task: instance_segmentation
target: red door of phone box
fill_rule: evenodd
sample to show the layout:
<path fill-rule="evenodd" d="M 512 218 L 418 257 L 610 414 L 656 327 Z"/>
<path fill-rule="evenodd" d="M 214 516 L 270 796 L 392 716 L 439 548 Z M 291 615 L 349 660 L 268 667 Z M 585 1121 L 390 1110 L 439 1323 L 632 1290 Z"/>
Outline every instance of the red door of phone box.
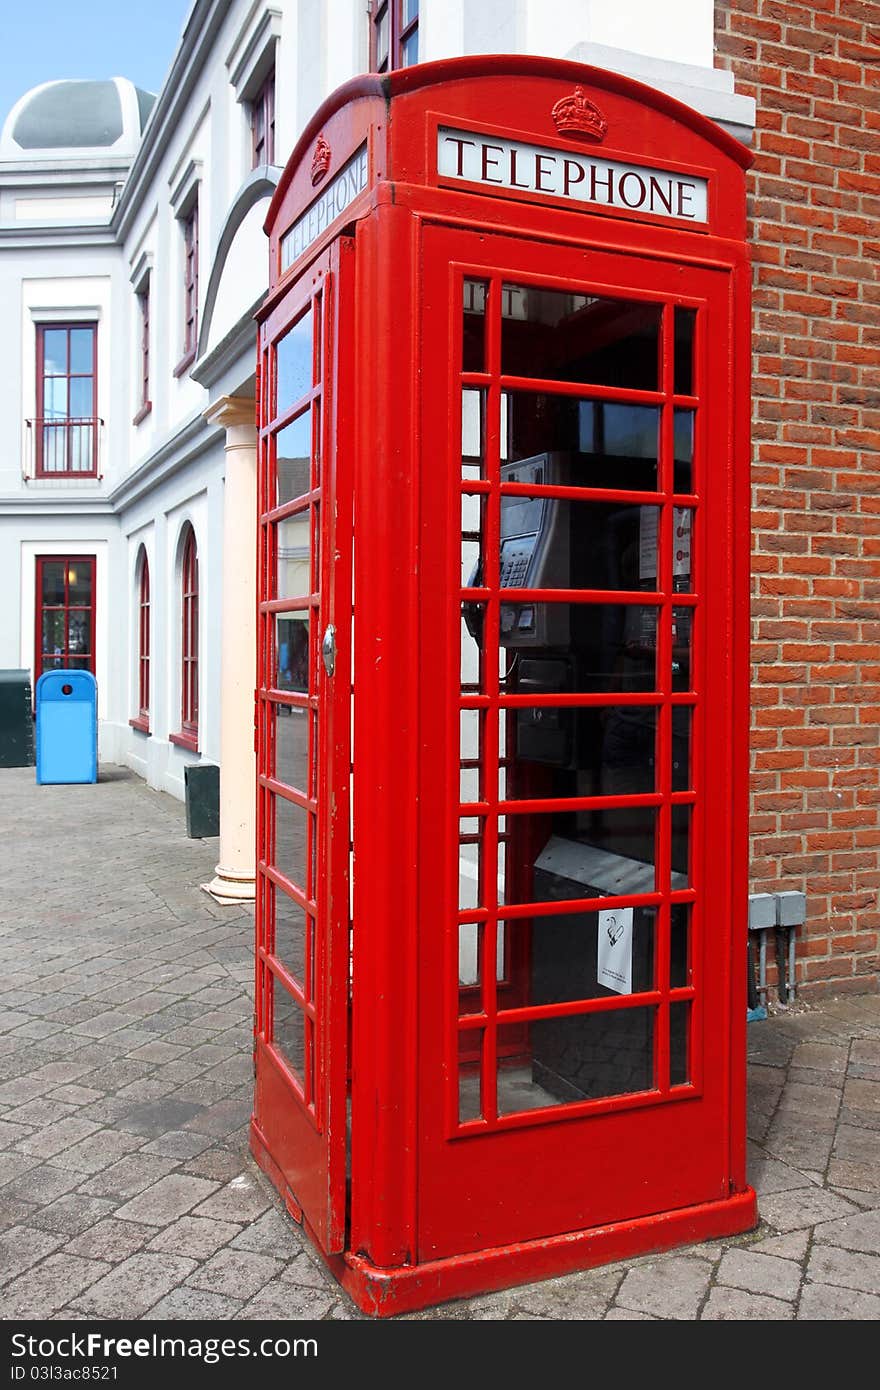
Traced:
<path fill-rule="evenodd" d="M 534 57 L 464 58 L 351 81 L 322 105 L 291 156 L 268 213 L 272 288 L 260 316 L 257 1012 L 252 1150 L 360 1307 L 378 1316 L 751 1227 L 757 1211 L 745 1174 L 745 1011 L 749 314 L 743 147 L 708 120 L 660 93 L 608 72 Z"/>

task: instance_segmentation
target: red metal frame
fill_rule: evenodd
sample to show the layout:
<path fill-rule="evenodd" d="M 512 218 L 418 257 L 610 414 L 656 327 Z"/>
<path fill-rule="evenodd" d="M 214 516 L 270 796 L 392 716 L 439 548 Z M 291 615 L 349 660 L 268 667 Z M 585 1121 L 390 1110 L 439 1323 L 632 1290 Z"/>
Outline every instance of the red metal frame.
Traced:
<path fill-rule="evenodd" d="M 37 413 L 34 421 L 35 437 L 35 476 L 51 478 L 62 476 L 95 477 L 98 471 L 97 354 L 97 324 L 92 322 L 37 324 L 37 372 L 36 393 Z M 45 336 L 47 332 L 62 332 L 66 334 L 66 373 L 53 373 L 51 378 L 67 380 L 67 413 L 62 417 L 46 414 L 45 399 Z M 91 335 L 91 372 L 74 374 L 70 369 L 71 361 L 70 336 L 72 331 L 88 331 Z M 72 416 L 69 410 L 71 380 L 90 380 L 92 385 L 92 413 L 88 416 Z M 87 449 L 91 461 L 89 469 L 72 468 L 74 445 L 83 439 L 82 430 L 92 437 Z M 46 467 L 47 451 L 54 460 L 58 453 L 57 434 L 62 436 L 65 468 Z M 50 437 L 53 441 L 46 450 Z"/>
<path fill-rule="evenodd" d="M 698 114 L 623 77 L 549 59 L 464 58 L 350 82 L 315 114 L 287 165 L 267 217 L 273 282 L 261 318 L 263 480 L 272 479 L 272 435 L 297 418 L 302 401 L 275 415 L 272 348 L 290 329 L 336 254 L 341 301 L 357 280 L 357 311 L 342 316 L 327 370 L 322 469 L 336 468 L 332 509 L 325 490 L 272 509 L 261 492 L 257 1025 L 254 1151 L 362 1308 L 380 1314 L 753 1225 L 756 1201 L 745 1179 L 744 942 L 746 876 L 749 266 L 744 244 L 744 149 Z M 532 695 L 501 687 L 490 660 L 479 689 L 460 687 L 461 602 L 484 604 L 484 650 L 498 648 L 500 499 L 541 491 L 501 479 L 501 396 L 516 391 L 655 406 L 660 422 L 656 489 L 544 487 L 545 497 L 659 508 L 659 572 L 654 589 L 504 589 L 505 601 L 637 605 L 657 610 L 657 677 L 654 690 Z M 706 224 L 458 183 L 435 172 L 439 125 L 576 151 L 557 135 L 549 113 L 577 85 L 584 86 L 608 120 L 601 158 L 708 180 Z M 348 981 L 349 691 L 322 679 L 306 698 L 272 689 L 276 615 L 298 606 L 273 594 L 271 524 L 321 505 L 320 548 L 335 566 L 298 605 L 320 613 L 332 593 L 338 615 L 349 610 L 351 491 L 356 495 L 354 701 L 350 1186 L 345 1197 L 344 1135 L 331 1124 L 313 1141 L 322 1085 L 341 1118 Z M 656 390 L 503 375 L 500 361 L 503 283 L 656 306 L 660 322 Z M 272 895 L 279 887 L 306 912 L 319 908 L 274 862 L 272 798 L 282 796 L 309 814 L 326 855 L 321 887 L 337 909 L 325 920 L 333 986 L 321 981 L 327 1053 L 316 1052 L 315 1105 L 271 1048 Z M 645 1089 L 500 1114 L 494 1102 L 498 1063 L 523 1048 L 537 1022 L 636 1009 L 652 1010 L 651 1083 Z M 521 707 L 539 704 L 551 710 L 621 707 L 655 712 L 658 777 L 652 792 L 548 798 L 548 779 L 500 757 L 500 733 Z M 536 920 L 635 903 L 655 911 L 654 978 L 640 993 L 535 1005 L 526 992 L 530 939 Z M 553 903 L 535 901 L 530 872 L 543 835 L 536 815 L 631 807 L 655 822 L 654 891 Z M 319 135 L 332 152 L 329 181 L 365 146 L 369 183 L 281 274 L 281 239 L 316 201 L 311 164 Z M 270 709 L 284 703 L 336 719 L 336 738 L 317 747 L 323 793 L 285 791 L 272 776 L 278 721 Z M 462 294 L 469 277 L 488 286 L 484 369 L 462 371 Z M 461 389 L 484 392 L 487 422 L 481 476 L 462 475 Z M 462 496 L 480 499 L 487 570 L 472 588 L 461 578 Z M 460 797 L 460 712 L 479 713 L 484 771 L 477 800 Z M 483 858 L 477 907 L 458 906 L 461 821 L 479 823 Z M 695 311 L 694 377 L 685 396 L 674 382 L 674 313 Z M 690 491 L 674 491 L 674 411 L 697 413 Z M 672 688 L 673 610 L 693 614 L 690 688 Z M 674 582 L 673 541 L 679 508 L 693 512 L 692 579 L 685 592 Z M 672 785 L 674 711 L 691 710 L 691 780 Z M 460 990 L 457 945 L 462 923 L 480 932 L 481 981 Z M 479 1119 L 459 1119 L 457 1076 L 479 1058 L 483 1103 Z M 689 879 L 672 885 L 671 818 L 689 811 Z M 689 909 L 688 969 L 671 978 L 672 908 Z M 496 896 L 500 844 L 522 861 L 506 906 Z M 672 1038 L 686 1006 L 687 1062 L 671 1072 Z M 321 820 L 323 796 L 344 806 L 336 825 Z M 506 946 L 502 979 L 495 968 L 501 932 Z M 498 767 L 509 777 L 500 799 Z M 313 668 L 319 631 L 310 632 Z"/>
<path fill-rule="evenodd" d="M 55 555 L 44 555 L 36 558 L 34 670 L 36 681 L 43 671 L 55 667 L 43 665 L 46 657 L 55 658 L 56 654 L 43 651 L 43 613 L 48 612 L 60 612 L 64 614 L 64 648 L 58 655 L 63 658 L 62 666 L 66 666 L 71 654 L 78 659 L 87 658 L 87 668 L 94 676 L 96 669 L 95 662 L 96 560 L 94 556 L 82 555 L 61 556 Z M 44 572 L 47 564 L 61 564 L 64 568 L 64 598 L 62 604 L 47 604 L 43 602 Z M 69 616 L 71 612 L 83 612 L 88 614 L 89 651 L 71 653 L 69 647 L 70 625 Z M 70 573 L 79 568 L 87 569 L 89 576 L 89 589 L 91 600 L 89 604 L 70 604 Z"/>

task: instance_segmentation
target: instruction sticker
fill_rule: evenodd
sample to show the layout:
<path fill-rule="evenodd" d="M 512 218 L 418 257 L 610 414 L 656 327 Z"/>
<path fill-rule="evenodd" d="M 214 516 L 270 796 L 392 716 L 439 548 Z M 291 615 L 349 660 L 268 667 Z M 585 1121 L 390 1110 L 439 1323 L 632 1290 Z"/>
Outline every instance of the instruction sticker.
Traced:
<path fill-rule="evenodd" d="M 632 964 L 633 908 L 613 909 L 598 912 L 598 936 L 597 975 L 598 983 L 619 994 L 632 994 Z"/>

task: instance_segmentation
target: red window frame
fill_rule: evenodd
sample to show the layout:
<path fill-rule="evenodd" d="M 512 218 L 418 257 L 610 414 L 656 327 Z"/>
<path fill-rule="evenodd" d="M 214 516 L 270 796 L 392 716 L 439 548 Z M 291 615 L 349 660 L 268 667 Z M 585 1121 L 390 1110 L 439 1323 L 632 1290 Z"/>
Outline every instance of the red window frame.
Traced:
<path fill-rule="evenodd" d="M 150 733 L 150 586 L 149 563 L 145 548 L 141 547 L 138 575 L 138 715 L 130 721 L 131 726 L 145 733 Z"/>
<path fill-rule="evenodd" d="M 88 657 L 88 665 L 83 668 L 96 675 L 95 662 L 96 559 L 94 555 L 46 555 L 36 557 L 35 609 L 34 684 L 44 670 L 59 669 L 43 665 L 45 656 L 56 655 L 43 652 L 42 632 L 44 611 L 62 611 L 64 615 L 64 628 L 65 636 L 64 651 L 57 654 L 64 657 L 65 666 L 71 655 L 69 645 L 70 611 L 87 611 L 89 615 L 88 628 L 89 651 L 72 653 L 78 658 Z M 44 572 L 46 564 L 62 564 L 64 568 L 64 601 L 60 604 L 48 604 L 43 601 Z M 90 579 L 90 604 L 70 603 L 70 571 L 78 567 L 88 568 Z"/>
<path fill-rule="evenodd" d="M 171 742 L 198 751 L 198 645 L 199 605 L 199 574 L 197 544 L 192 526 L 188 526 L 182 552 L 181 579 L 181 714 L 180 732 L 169 736 Z"/>
<path fill-rule="evenodd" d="M 252 138 L 252 169 L 264 164 L 272 165 L 275 161 L 275 69 L 273 65 L 255 96 L 250 104 L 250 118 Z"/>
<path fill-rule="evenodd" d="M 61 476 L 97 477 L 97 323 L 85 321 L 37 324 L 35 450 L 35 476 L 54 478 Z M 70 372 L 72 331 L 89 331 L 92 337 L 91 372 Z M 46 374 L 45 341 L 47 332 L 62 332 L 66 334 L 66 372 Z M 69 412 L 70 384 L 72 380 L 90 380 L 92 384 L 92 414 L 85 417 L 74 417 Z M 67 381 L 67 409 L 65 415 L 53 414 L 50 418 L 46 413 L 46 379 Z M 74 441 L 83 439 L 82 431 L 91 433 L 90 448 L 86 445 L 90 458 L 90 468 L 73 468 Z M 56 462 L 60 453 L 65 464 L 63 468 L 46 466 L 47 456 Z"/>
<path fill-rule="evenodd" d="M 370 20 L 370 71 L 383 73 L 408 66 L 418 61 L 419 0 L 372 0 Z M 414 39 L 416 43 L 415 57 L 410 59 L 406 51 Z"/>
<path fill-rule="evenodd" d="M 184 248 L 183 270 L 184 322 L 183 355 L 172 373 L 176 377 L 181 375 L 195 358 L 198 338 L 198 264 L 199 256 L 198 233 L 198 198 L 196 197 L 189 211 L 181 219 Z"/>
<path fill-rule="evenodd" d="M 149 277 L 137 293 L 140 327 L 139 342 L 140 380 L 141 386 L 139 407 L 133 419 L 133 424 L 139 424 L 152 409 L 150 394 L 150 282 Z"/>

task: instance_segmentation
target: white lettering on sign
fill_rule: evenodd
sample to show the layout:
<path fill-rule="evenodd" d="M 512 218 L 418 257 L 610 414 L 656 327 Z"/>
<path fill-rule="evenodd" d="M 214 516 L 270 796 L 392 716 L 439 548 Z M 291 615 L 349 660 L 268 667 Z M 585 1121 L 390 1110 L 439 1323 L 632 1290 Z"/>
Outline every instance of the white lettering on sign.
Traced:
<path fill-rule="evenodd" d="M 286 270 L 338 217 L 342 215 L 355 199 L 368 186 L 368 165 L 367 148 L 365 143 L 352 157 L 319 197 L 284 235 L 281 240 L 281 270 Z"/>
<path fill-rule="evenodd" d="M 442 177 L 584 203 L 705 223 L 708 219 L 708 185 L 705 179 L 680 173 L 604 160 L 591 154 L 541 147 L 511 140 L 442 127 L 438 129 L 438 174 Z"/>

